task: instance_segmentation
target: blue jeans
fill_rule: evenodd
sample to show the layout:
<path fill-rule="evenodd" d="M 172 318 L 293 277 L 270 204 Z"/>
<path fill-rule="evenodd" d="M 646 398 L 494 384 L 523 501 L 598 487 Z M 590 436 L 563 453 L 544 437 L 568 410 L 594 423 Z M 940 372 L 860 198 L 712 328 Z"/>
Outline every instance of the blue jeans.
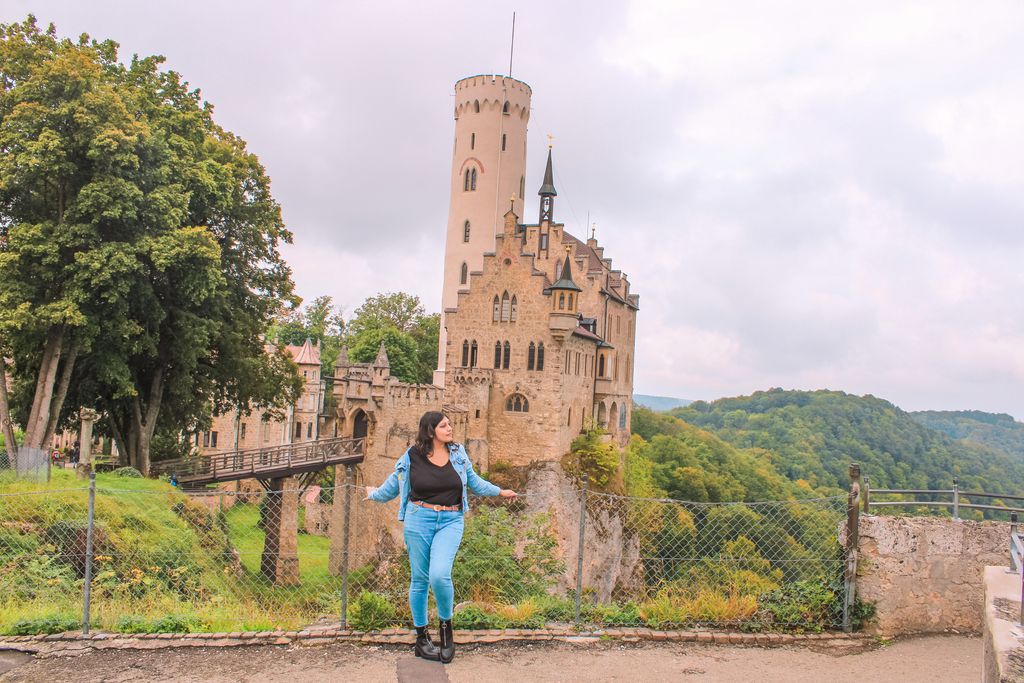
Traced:
<path fill-rule="evenodd" d="M 404 538 L 410 559 L 411 577 L 409 600 L 414 626 L 418 627 L 427 626 L 428 587 L 433 589 L 439 618 L 443 620 L 451 620 L 454 603 L 454 593 L 451 575 L 454 559 L 462 538 L 464 529 L 464 516 L 462 511 L 434 511 L 410 503 L 406 509 L 404 523 Z"/>

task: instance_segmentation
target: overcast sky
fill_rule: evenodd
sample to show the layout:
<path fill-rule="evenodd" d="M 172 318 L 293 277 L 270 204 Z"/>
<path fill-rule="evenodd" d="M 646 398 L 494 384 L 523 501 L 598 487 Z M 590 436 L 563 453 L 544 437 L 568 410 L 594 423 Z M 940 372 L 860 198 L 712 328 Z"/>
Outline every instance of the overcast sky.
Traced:
<path fill-rule="evenodd" d="M 514 75 L 533 87 L 527 186 L 527 220 L 534 220 L 547 134 L 555 135 L 556 216 L 581 237 L 589 214 L 602 244 L 640 296 L 635 391 L 700 400 L 745 394 L 764 388 L 834 389 L 886 398 L 905 409 L 978 409 L 1024 416 L 1024 23 L 1022 2 L 821 2 L 538 2 L 498 3 L 178 0 L 172 3 L 95 0 L 86 3 L 4 0 L 0 20 L 21 20 L 29 11 L 67 36 L 83 32 L 121 42 L 123 56 L 160 53 L 215 105 L 217 122 L 244 138 L 266 166 L 296 242 L 285 250 L 301 296 L 330 295 L 350 312 L 374 292 L 401 290 L 419 295 L 429 310 L 439 310 L 453 129 L 453 83 L 466 75 L 508 72 L 510 13 L 517 11 Z"/>

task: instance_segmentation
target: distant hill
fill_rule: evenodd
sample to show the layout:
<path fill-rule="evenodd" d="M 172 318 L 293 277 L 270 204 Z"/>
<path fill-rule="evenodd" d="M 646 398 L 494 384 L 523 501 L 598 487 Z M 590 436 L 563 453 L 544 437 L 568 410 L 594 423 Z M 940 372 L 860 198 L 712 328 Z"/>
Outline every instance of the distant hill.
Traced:
<path fill-rule="evenodd" d="M 952 477 L 959 476 L 961 488 L 1020 494 L 1024 485 L 1024 461 L 1018 456 L 978 443 L 955 439 L 943 432 L 928 428 L 915 417 L 888 402 L 872 396 L 857 396 L 835 391 L 788 391 L 774 389 L 743 397 L 719 399 L 713 402 L 697 401 L 686 407 L 673 409 L 668 414 L 707 431 L 740 449 L 761 448 L 774 469 L 790 480 L 806 482 L 815 489 L 848 486 L 848 463 L 858 462 L 869 477 L 874 488 L 950 488 Z M 667 425 L 654 425 L 658 432 Z M 1006 429 L 1005 420 L 997 423 Z"/>
<path fill-rule="evenodd" d="M 634 394 L 632 399 L 636 404 L 658 412 L 670 410 L 679 407 L 684 407 L 692 403 L 691 400 L 668 397 Z"/>
<path fill-rule="evenodd" d="M 961 439 L 978 443 L 997 449 L 1024 459 L 1024 423 L 1017 421 L 1009 414 L 996 414 L 977 411 L 921 411 L 909 413 L 912 418 L 926 427 L 943 433 L 955 439 Z"/>

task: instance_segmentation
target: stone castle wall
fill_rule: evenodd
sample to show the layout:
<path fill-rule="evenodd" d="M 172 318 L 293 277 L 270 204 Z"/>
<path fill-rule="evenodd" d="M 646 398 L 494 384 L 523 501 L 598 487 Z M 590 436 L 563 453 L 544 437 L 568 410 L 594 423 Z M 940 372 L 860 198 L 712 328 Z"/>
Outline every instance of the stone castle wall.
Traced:
<path fill-rule="evenodd" d="M 947 518 L 882 516 L 866 515 L 861 517 L 857 589 L 860 599 L 876 604 L 876 616 L 868 628 L 870 632 L 887 636 L 915 633 L 939 632 L 951 629 L 980 632 L 984 613 L 983 573 L 985 565 L 1004 565 L 1008 563 L 1009 524 L 993 522 L 957 521 Z"/>

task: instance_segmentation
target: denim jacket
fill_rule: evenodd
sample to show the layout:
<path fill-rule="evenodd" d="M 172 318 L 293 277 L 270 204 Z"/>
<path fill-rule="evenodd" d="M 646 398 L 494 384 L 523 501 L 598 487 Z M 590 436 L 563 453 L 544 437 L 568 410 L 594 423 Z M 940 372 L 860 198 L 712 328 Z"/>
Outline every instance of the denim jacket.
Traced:
<path fill-rule="evenodd" d="M 487 481 L 476 473 L 465 449 L 461 444 L 454 443 L 449 446 L 450 461 L 462 481 L 462 511 L 468 510 L 468 496 L 467 489 L 480 496 L 498 496 L 501 489 L 493 483 Z M 403 521 L 409 496 L 410 448 L 396 462 L 394 472 L 388 476 L 384 483 L 370 495 L 369 499 L 378 502 L 387 502 L 400 495 L 398 519 Z"/>

